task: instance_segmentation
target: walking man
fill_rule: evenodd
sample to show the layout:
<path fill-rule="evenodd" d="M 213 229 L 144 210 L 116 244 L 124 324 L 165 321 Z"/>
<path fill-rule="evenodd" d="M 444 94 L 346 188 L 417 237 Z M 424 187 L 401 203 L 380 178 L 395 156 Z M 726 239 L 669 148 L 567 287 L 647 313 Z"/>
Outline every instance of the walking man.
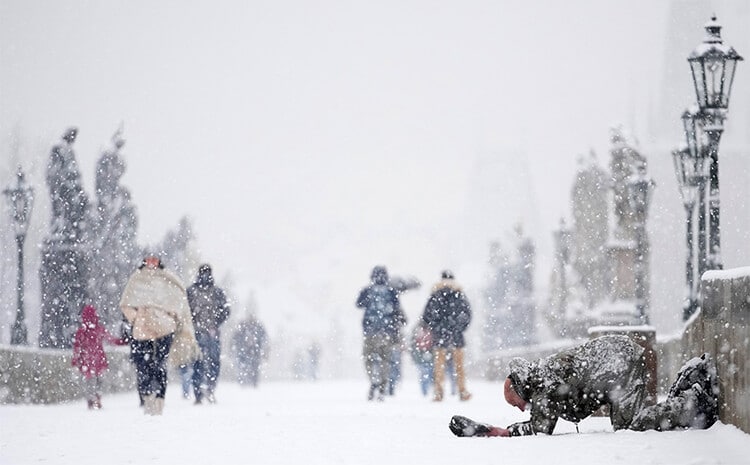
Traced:
<path fill-rule="evenodd" d="M 253 387 L 257 387 L 260 376 L 260 368 L 262 361 L 267 358 L 267 334 L 265 329 L 261 322 L 253 315 L 249 314 L 244 320 L 240 322 L 232 337 L 232 348 L 236 356 L 238 367 L 238 380 L 241 386 L 249 385 Z"/>
<path fill-rule="evenodd" d="M 382 401 L 389 385 L 391 360 L 394 349 L 400 342 L 401 327 L 405 325 L 406 319 L 400 304 L 398 293 L 389 283 L 388 273 L 384 266 L 375 266 L 372 271 L 370 284 L 361 290 L 356 305 L 364 309 L 363 322 L 364 345 L 363 350 L 366 371 L 370 381 L 368 400 L 376 399 Z"/>
<path fill-rule="evenodd" d="M 194 325 L 195 335 L 201 350 L 202 358 L 194 362 L 192 381 L 195 399 L 195 404 L 201 404 L 204 396 L 212 403 L 216 402 L 215 395 L 215 390 L 220 370 L 220 357 L 221 353 L 220 336 L 220 326 L 226 321 L 230 314 L 230 307 L 223 290 L 215 285 L 211 267 L 207 264 L 202 264 L 199 269 L 196 282 L 187 289 L 187 296 Z"/>
<path fill-rule="evenodd" d="M 469 302 L 461 287 L 457 284 L 451 271 L 446 270 L 441 273 L 442 280 L 434 286 L 425 308 L 422 319 L 429 329 L 432 335 L 434 363 L 434 401 L 442 401 L 444 396 L 443 383 L 445 376 L 447 358 L 450 353 L 454 366 L 456 374 L 456 380 L 460 400 L 465 401 L 471 399 L 471 394 L 467 391 L 464 367 L 464 353 L 463 349 L 465 345 L 464 333 L 471 320 L 471 310 Z"/>

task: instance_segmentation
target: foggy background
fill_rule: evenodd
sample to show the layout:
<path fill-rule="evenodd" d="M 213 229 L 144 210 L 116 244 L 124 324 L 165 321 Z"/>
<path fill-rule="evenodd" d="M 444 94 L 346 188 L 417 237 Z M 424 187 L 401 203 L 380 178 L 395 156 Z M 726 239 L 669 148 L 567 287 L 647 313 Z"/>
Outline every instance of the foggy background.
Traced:
<path fill-rule="evenodd" d="M 417 276 L 425 285 L 403 299 L 411 323 L 420 315 L 429 289 L 443 268 L 452 268 L 480 313 L 490 241 L 498 239 L 510 249 L 513 227 L 518 224 L 537 242 L 537 302 L 543 306 L 552 260 L 552 233 L 562 217 L 570 218 L 569 196 L 579 157 L 594 150 L 602 167 L 609 164 L 609 127 L 623 123 L 637 139 L 656 184 L 648 228 L 652 245 L 652 323 L 663 333 L 679 327 L 684 278 L 684 216 L 669 152 L 683 140 L 679 115 L 695 98 L 686 56 L 703 39 L 703 26 L 715 11 L 725 41 L 750 58 L 750 4 L 742 0 L 710 1 L 419 1 L 379 2 L 303 1 L 131 2 L 99 1 L 33 2 L 4 0 L 0 8 L 0 185 L 9 185 L 20 162 L 37 192 L 32 224 L 41 239 L 48 231 L 48 190 L 43 180 L 49 150 L 70 125 L 80 129 L 74 148 L 88 193 L 92 196 L 95 162 L 120 124 L 124 125 L 126 173 L 122 180 L 138 209 L 140 245 L 155 243 L 186 214 L 192 220 L 201 258 L 212 265 L 221 283 L 231 286 L 238 313 L 253 293 L 261 320 L 325 337 L 336 327 L 358 342 L 360 314 L 353 302 L 375 264 L 385 264 L 393 274 Z M 749 264 L 750 130 L 750 64 L 739 63 L 721 150 L 722 242 L 725 268 Z M 26 271 L 30 336 L 38 325 L 38 269 Z M 14 247 L 4 206 L 0 222 L 4 248 Z M 3 308 L 14 309 L 15 296 L 3 292 Z M 38 244 L 26 242 L 28 257 L 38 254 Z"/>

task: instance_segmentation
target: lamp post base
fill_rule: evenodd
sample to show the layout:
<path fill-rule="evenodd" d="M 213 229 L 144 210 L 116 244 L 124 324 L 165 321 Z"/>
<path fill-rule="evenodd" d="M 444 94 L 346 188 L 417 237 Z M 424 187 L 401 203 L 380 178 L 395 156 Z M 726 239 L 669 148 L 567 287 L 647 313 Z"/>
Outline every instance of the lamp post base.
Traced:
<path fill-rule="evenodd" d="M 28 345 L 27 336 L 27 329 L 25 323 L 22 321 L 16 320 L 12 326 L 11 331 L 11 345 Z"/>

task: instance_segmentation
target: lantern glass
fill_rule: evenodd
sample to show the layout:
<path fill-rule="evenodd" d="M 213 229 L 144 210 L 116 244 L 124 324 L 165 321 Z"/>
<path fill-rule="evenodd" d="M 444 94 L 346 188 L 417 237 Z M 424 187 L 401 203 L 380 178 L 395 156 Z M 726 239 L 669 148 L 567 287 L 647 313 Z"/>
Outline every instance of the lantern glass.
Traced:
<path fill-rule="evenodd" d="M 17 236 L 25 235 L 28 228 L 30 213 L 33 201 L 33 190 L 25 184 L 23 173 L 19 170 L 17 177 L 17 187 L 4 190 L 4 194 L 7 195 L 10 203 L 12 220 L 14 229 Z"/>
<path fill-rule="evenodd" d="M 26 190 L 18 189 L 12 192 L 10 201 L 11 200 L 13 211 L 13 224 L 16 235 L 20 235 L 25 234 L 28 224 L 28 205 L 29 201 Z"/>
<path fill-rule="evenodd" d="M 729 101 L 735 73 L 736 69 L 737 62 L 738 62 L 737 58 L 729 57 L 725 62 L 725 74 L 724 78 L 725 84 L 724 97 L 724 108 L 728 108 Z"/>
<path fill-rule="evenodd" d="M 705 76 L 703 64 L 701 60 L 690 60 L 689 62 L 691 68 L 698 105 L 702 108 L 707 108 L 707 91 L 705 85 Z"/>
<path fill-rule="evenodd" d="M 686 110 L 681 116 L 687 144 L 687 149 L 691 156 L 697 157 L 699 153 L 699 143 L 700 143 L 697 132 L 698 128 L 697 119 L 697 114 L 691 110 Z"/>
<path fill-rule="evenodd" d="M 12 200 L 14 213 L 14 218 L 15 222 L 23 222 L 26 205 L 25 197 L 22 190 L 18 189 L 13 192 L 12 196 Z"/>
<path fill-rule="evenodd" d="M 710 107 L 726 108 L 726 107 L 723 97 L 724 68 L 725 60 L 718 57 L 713 57 L 714 56 L 704 62 L 705 74 L 707 80 L 706 85 L 708 92 L 707 99 Z"/>
<path fill-rule="evenodd" d="M 717 50 L 712 50 L 703 54 L 690 59 L 690 63 L 694 81 L 698 103 L 701 109 L 726 109 L 728 105 L 728 90 L 731 85 L 731 79 L 727 79 L 729 74 L 733 74 L 736 61 Z"/>
<path fill-rule="evenodd" d="M 674 167 L 678 184 L 678 187 L 682 190 L 684 186 L 688 184 L 690 176 L 688 175 L 690 174 L 686 168 L 686 159 L 690 155 L 686 147 L 682 149 L 677 149 L 672 152 L 673 160 Z"/>
<path fill-rule="evenodd" d="M 684 204 L 687 206 L 694 204 L 697 198 L 697 187 L 700 181 L 700 178 L 696 170 L 700 169 L 698 165 L 699 163 L 690 153 L 686 146 L 672 152 L 675 171 L 681 196 Z"/>

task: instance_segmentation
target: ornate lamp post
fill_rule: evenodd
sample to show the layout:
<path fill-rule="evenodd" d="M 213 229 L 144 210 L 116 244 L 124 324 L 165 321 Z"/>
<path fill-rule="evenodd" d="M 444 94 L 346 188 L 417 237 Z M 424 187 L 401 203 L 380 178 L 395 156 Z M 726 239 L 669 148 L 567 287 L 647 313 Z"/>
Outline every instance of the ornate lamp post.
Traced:
<path fill-rule="evenodd" d="M 23 247 L 28 227 L 33 201 L 33 189 L 25 184 L 25 176 L 19 166 L 17 174 L 17 184 L 15 188 L 7 188 L 3 192 L 8 198 L 10 202 L 12 211 L 12 221 L 16 238 L 18 257 L 17 302 L 16 318 L 11 330 L 11 344 L 20 345 L 27 345 L 27 329 L 25 324 L 24 297 Z"/>
<path fill-rule="evenodd" d="M 696 259 L 697 263 L 697 276 L 698 280 L 708 268 L 708 233 L 706 220 L 707 216 L 706 195 L 706 189 L 708 181 L 710 159 L 708 155 L 706 139 L 706 134 L 703 128 L 700 110 L 695 105 L 684 111 L 681 117 L 687 146 L 688 158 L 684 160 L 687 164 L 681 168 L 687 169 L 688 176 L 692 175 L 692 179 L 687 179 L 688 183 L 694 184 L 696 191 L 697 213 L 698 218 L 697 233 L 698 238 Z"/>
<path fill-rule="evenodd" d="M 698 120 L 706 136 L 706 156 L 710 159 L 709 170 L 710 187 L 709 196 L 709 236 L 708 269 L 721 269 L 720 230 L 719 175 L 718 149 L 728 106 L 737 62 L 743 59 L 732 47 L 724 44 L 721 38 L 721 28 L 714 15 L 705 26 L 706 34 L 703 42 L 690 53 L 688 60 L 691 69 L 699 110 Z"/>
<path fill-rule="evenodd" d="M 654 184 L 653 180 L 647 177 L 645 164 L 641 164 L 638 168 L 637 172 L 628 179 L 627 186 L 628 201 L 633 214 L 636 242 L 635 267 L 635 288 L 636 308 L 641 324 L 650 324 L 647 312 L 648 306 L 648 297 L 646 263 L 649 248 L 646 232 L 646 222 L 649 204 Z"/>
<path fill-rule="evenodd" d="M 705 171 L 705 158 L 694 157 L 687 145 L 672 152 L 678 184 L 687 218 L 686 227 L 686 243 L 687 249 L 686 264 L 686 297 L 683 307 L 683 320 L 687 320 L 696 310 L 698 303 L 695 279 L 695 256 L 694 233 L 694 217 L 696 203 L 699 199 L 698 194 L 699 184 L 705 189 L 706 176 Z M 703 240 L 703 246 L 702 260 L 705 264 L 705 239 L 704 232 L 699 231 Z M 705 211 L 705 206 L 700 201 L 700 205 Z M 705 220 L 705 215 L 701 215 Z"/>

